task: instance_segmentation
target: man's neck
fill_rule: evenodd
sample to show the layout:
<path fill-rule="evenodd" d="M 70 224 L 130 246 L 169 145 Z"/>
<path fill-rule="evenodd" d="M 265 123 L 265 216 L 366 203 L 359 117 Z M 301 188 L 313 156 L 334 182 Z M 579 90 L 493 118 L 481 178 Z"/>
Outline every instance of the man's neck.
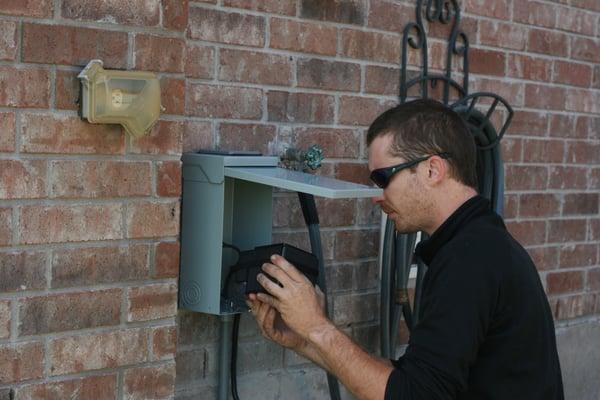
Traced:
<path fill-rule="evenodd" d="M 434 205 L 431 215 L 430 222 L 423 230 L 430 236 L 463 204 L 468 200 L 477 195 L 477 192 L 471 188 L 460 184 L 458 187 L 453 187 L 446 191 L 438 191 L 437 196 L 433 203 Z"/>

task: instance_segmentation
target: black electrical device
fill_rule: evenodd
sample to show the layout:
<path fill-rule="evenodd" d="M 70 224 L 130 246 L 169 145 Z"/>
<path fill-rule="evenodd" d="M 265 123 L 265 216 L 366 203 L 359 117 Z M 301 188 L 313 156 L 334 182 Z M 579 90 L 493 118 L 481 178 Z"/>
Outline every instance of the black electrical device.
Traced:
<path fill-rule="evenodd" d="M 245 300 L 247 295 L 251 293 L 267 293 L 257 280 L 257 275 L 262 272 L 267 276 L 269 275 L 262 270 L 263 263 L 270 263 L 272 254 L 279 254 L 292 264 L 302 273 L 306 276 L 313 285 L 317 283 L 319 272 L 318 260 L 316 256 L 310 253 L 286 243 L 280 243 L 256 247 L 252 250 L 238 251 L 238 260 L 230 269 L 229 273 L 226 278 L 223 290 L 223 294 L 226 299 L 238 306 L 245 307 Z M 269 277 L 275 282 L 279 284 L 273 277 Z"/>

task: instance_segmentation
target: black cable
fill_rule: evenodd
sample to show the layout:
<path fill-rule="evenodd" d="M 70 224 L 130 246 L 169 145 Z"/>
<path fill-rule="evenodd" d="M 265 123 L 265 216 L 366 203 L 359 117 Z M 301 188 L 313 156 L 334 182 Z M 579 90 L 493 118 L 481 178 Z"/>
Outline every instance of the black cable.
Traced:
<path fill-rule="evenodd" d="M 234 400 L 240 400 L 238 395 L 237 386 L 237 370 L 236 366 L 237 360 L 237 352 L 238 346 L 239 328 L 240 318 L 241 314 L 235 314 L 234 316 L 232 334 L 232 346 L 230 367 L 231 383 L 231 387 L 232 395 Z"/>

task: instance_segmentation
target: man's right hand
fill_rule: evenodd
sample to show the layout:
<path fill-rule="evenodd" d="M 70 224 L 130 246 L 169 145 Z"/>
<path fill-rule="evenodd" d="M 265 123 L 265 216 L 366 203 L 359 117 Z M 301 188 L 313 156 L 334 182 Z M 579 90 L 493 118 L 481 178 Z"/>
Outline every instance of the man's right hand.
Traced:
<path fill-rule="evenodd" d="M 268 304 L 257 299 L 255 294 L 250 294 L 247 303 L 251 311 L 255 318 L 263 336 L 277 343 L 282 346 L 293 350 L 302 353 L 303 348 L 307 345 L 306 341 L 293 331 L 285 324 L 277 310 Z"/>

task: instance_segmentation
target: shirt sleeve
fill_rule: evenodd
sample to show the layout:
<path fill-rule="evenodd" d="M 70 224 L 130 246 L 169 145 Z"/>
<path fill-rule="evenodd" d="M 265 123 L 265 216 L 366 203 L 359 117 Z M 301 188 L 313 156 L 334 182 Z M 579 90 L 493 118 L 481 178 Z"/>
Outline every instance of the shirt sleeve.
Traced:
<path fill-rule="evenodd" d="M 498 292 L 497 280 L 489 265 L 482 265 L 473 254 L 460 245 L 462 251 L 444 251 L 435 262 L 427 273 L 424 281 L 422 303 L 422 314 L 419 322 L 413 330 L 406 353 L 400 359 L 393 363 L 395 367 L 387 382 L 385 400 L 439 400 L 454 399 L 458 393 L 466 390 L 470 366 L 476 359 L 478 349 L 485 337 L 494 311 Z"/>

